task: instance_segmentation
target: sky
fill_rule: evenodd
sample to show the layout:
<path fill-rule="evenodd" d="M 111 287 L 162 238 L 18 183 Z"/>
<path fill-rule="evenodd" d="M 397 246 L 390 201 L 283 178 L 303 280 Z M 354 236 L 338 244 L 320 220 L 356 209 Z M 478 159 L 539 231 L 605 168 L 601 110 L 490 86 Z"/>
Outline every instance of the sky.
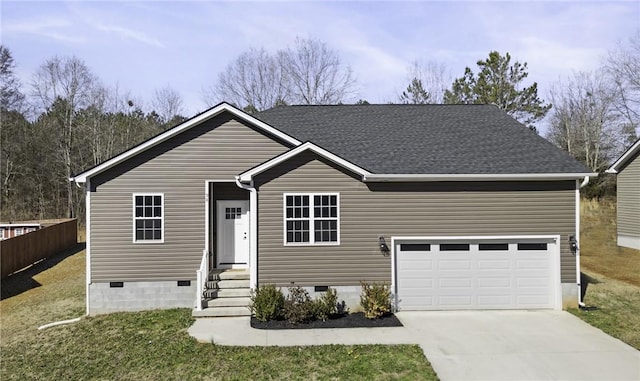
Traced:
<path fill-rule="evenodd" d="M 36 2 L 3 0 L 0 4 L 1 19 L 0 32 L 2 44 L 11 49 L 24 90 L 28 93 L 33 74 L 40 65 L 53 56 L 77 56 L 108 86 L 117 86 L 148 102 L 156 89 L 168 86 L 178 91 L 184 101 L 184 115 L 190 116 L 207 108 L 203 90 L 213 85 L 221 71 L 241 53 L 253 47 L 274 52 L 292 45 L 296 36 L 317 38 L 338 52 L 345 64 L 350 66 L 357 79 L 357 90 L 351 100 L 365 99 L 372 103 L 385 103 L 395 100 L 398 94 L 409 83 L 407 69 L 414 60 L 436 61 L 445 65 L 453 78 L 462 76 L 465 67 L 476 68 L 476 61 L 487 58 L 490 51 L 509 52 L 514 60 L 528 63 L 528 84 L 538 82 L 540 97 L 547 99 L 551 84 L 575 71 L 589 71 L 598 68 L 609 51 L 630 38 L 640 27 L 640 1 L 446 1 L 376 2 L 316 1 L 298 2 L 146 1 L 130 2 L 116 1 Z"/>

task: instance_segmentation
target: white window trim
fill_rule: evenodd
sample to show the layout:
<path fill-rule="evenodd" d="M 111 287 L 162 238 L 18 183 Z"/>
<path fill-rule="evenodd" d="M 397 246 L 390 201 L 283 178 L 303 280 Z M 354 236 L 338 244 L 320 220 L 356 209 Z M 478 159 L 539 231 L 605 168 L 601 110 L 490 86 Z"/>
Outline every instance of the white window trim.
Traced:
<path fill-rule="evenodd" d="M 132 224 L 132 242 L 136 244 L 160 244 L 165 242 L 165 200 L 164 193 L 132 193 L 132 214 L 131 218 Z M 136 200 L 135 201 L 136 196 L 161 196 L 161 236 L 161 240 L 136 240 L 136 226 L 135 222 L 137 218 L 135 214 Z"/>
<path fill-rule="evenodd" d="M 5 239 L 5 228 L 0 228 L 0 239 Z"/>
<path fill-rule="evenodd" d="M 319 193 L 283 193 L 283 240 L 284 246 L 336 246 L 340 245 L 341 218 L 340 217 L 340 195 L 337 191 L 333 193 L 329 192 L 323 192 Z M 309 222 L 310 220 L 309 229 L 309 242 L 287 242 L 287 231 L 286 200 L 287 196 L 309 196 Z M 315 219 L 313 197 L 316 196 L 336 196 L 337 218 L 337 242 L 315 242 L 315 233 L 314 226 Z"/>

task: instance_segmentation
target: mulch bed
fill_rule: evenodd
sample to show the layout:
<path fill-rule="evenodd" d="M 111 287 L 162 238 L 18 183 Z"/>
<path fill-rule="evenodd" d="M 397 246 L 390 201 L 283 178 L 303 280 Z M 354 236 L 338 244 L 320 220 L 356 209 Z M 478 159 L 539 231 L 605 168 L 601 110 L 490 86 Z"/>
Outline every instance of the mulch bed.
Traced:
<path fill-rule="evenodd" d="M 273 320 L 265 322 L 259 321 L 255 317 L 251 317 L 251 327 L 258 329 L 305 329 L 328 328 L 351 328 L 374 327 L 402 327 L 401 322 L 392 314 L 386 315 L 378 319 L 369 319 L 365 318 L 363 313 L 353 313 L 334 316 L 326 321 L 317 320 L 307 323 L 292 324 L 284 320 Z"/>

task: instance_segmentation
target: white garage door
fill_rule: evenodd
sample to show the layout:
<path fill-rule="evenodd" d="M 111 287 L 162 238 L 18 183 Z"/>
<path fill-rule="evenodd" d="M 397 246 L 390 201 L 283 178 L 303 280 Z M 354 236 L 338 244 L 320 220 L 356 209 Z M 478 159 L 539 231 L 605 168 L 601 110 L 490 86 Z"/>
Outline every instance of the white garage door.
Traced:
<path fill-rule="evenodd" d="M 455 240 L 399 240 L 395 241 L 395 260 L 397 305 L 399 310 L 443 310 L 466 309 L 525 309 L 554 308 L 554 295 L 557 281 L 554 272 L 554 263 L 557 259 L 555 240 L 549 239 Z"/>

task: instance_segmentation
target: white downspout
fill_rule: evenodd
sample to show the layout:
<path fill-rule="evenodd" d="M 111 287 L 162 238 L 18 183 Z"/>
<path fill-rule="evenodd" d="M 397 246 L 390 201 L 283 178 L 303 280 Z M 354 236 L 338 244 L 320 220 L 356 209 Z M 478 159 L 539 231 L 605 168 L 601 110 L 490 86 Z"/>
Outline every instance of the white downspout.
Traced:
<path fill-rule="evenodd" d="M 586 307 L 582 299 L 581 277 L 580 264 L 580 245 L 581 247 L 580 238 L 580 189 L 587 185 L 590 179 L 589 176 L 585 176 L 584 180 L 582 182 L 576 190 L 576 239 L 578 243 L 575 254 L 576 260 L 576 276 L 578 291 L 578 303 L 579 307 Z"/>
<path fill-rule="evenodd" d="M 250 181 L 249 185 L 243 184 L 240 180 L 239 176 L 235 176 L 235 181 L 237 186 L 250 192 L 250 204 L 249 208 L 250 222 L 250 230 L 249 234 L 250 238 L 250 252 L 249 261 L 250 283 L 250 288 L 255 289 L 257 285 L 257 279 L 258 275 L 257 266 L 257 220 L 258 216 L 257 199 L 257 190 L 255 189 L 253 179 Z"/>
<path fill-rule="evenodd" d="M 85 253 L 86 289 L 86 302 L 86 316 L 90 315 L 90 300 L 91 284 L 92 280 L 91 275 L 91 200 L 91 190 L 90 179 L 87 179 L 85 186 L 86 186 L 85 203 L 86 203 L 85 208 Z"/>

